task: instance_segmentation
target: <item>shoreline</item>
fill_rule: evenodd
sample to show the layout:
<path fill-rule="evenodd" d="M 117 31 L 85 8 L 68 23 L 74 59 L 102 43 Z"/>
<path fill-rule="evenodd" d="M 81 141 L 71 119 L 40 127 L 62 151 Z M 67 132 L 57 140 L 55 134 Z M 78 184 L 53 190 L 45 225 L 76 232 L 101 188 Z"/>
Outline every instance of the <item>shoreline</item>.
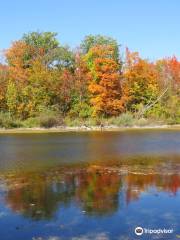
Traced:
<path fill-rule="evenodd" d="M 117 132 L 129 130 L 156 130 L 160 129 L 169 130 L 180 130 L 180 124 L 176 124 L 178 125 L 153 125 L 139 126 L 133 125 L 135 126 L 114 126 L 116 125 L 108 126 L 102 126 L 104 127 L 96 126 L 90 126 L 92 127 L 83 126 L 69 127 L 61 126 L 49 128 L 36 127 L 30 128 L 14 128 L 10 129 L 0 128 L 0 134 L 5 133 L 51 133 L 71 132 L 92 132 L 96 131 L 99 132 L 105 132 L 112 131 Z"/>

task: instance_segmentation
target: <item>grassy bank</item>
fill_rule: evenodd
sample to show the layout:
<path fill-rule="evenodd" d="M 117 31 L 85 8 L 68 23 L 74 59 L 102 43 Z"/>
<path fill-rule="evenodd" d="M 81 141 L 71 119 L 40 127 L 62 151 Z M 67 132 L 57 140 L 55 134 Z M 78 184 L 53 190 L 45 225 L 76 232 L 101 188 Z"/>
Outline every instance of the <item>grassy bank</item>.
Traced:
<path fill-rule="evenodd" d="M 132 114 L 126 113 L 117 117 L 105 118 L 88 118 L 84 119 L 76 118 L 71 118 L 67 117 L 63 118 L 56 115 L 44 115 L 24 120 L 15 119 L 6 114 L 0 116 L 0 132 L 44 132 L 49 131 L 53 132 L 74 131 L 106 131 L 110 130 L 113 131 L 127 129 L 138 129 L 168 128 L 172 129 L 173 128 L 177 129 L 180 128 L 180 124 L 178 122 L 173 124 L 171 122 L 159 120 L 143 118 L 137 119 Z"/>

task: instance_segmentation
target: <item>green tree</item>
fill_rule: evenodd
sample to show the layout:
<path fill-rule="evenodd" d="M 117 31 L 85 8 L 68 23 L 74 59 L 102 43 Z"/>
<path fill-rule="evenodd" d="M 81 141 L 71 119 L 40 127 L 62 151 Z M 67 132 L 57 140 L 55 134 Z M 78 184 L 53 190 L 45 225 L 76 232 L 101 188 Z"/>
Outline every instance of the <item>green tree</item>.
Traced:
<path fill-rule="evenodd" d="M 36 31 L 38 32 L 31 32 L 27 34 L 24 34 L 23 38 L 22 39 L 26 44 L 31 46 L 35 48 L 36 49 L 43 50 L 44 54 L 46 54 L 54 49 L 58 48 L 59 47 L 59 43 L 56 37 L 57 37 L 57 33 L 51 32 L 40 32 Z"/>
<path fill-rule="evenodd" d="M 116 40 L 110 37 L 101 35 L 89 35 L 85 37 L 85 38 L 82 42 L 80 46 L 82 50 L 83 54 L 87 54 L 91 48 L 100 45 L 108 45 L 112 46 L 114 50 L 113 57 L 116 61 L 119 61 L 119 46 Z"/>
<path fill-rule="evenodd" d="M 66 68 L 73 69 L 74 61 L 74 57 L 73 53 L 69 48 L 68 46 L 60 46 L 60 44 L 57 38 L 57 33 L 51 32 L 30 32 L 32 33 L 25 34 L 22 39 L 22 41 L 26 43 L 29 46 L 34 49 L 34 53 L 29 55 L 29 59 L 40 57 L 42 61 L 43 64 L 47 67 L 58 67 L 60 70 Z"/>

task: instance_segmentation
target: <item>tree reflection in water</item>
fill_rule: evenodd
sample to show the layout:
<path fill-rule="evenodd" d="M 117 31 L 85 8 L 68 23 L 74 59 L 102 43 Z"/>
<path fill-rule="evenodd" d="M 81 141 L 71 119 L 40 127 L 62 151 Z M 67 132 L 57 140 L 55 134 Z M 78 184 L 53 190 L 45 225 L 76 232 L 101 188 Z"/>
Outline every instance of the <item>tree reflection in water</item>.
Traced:
<path fill-rule="evenodd" d="M 123 173 L 119 172 L 119 169 L 113 169 L 109 167 L 97 166 L 91 166 L 84 168 L 77 167 L 75 168 L 58 168 L 43 172 L 25 173 L 20 173 L 15 175 L 7 176 L 6 181 L 6 185 L 7 191 L 5 195 L 5 199 L 6 203 L 14 212 L 18 212 L 24 216 L 35 220 L 52 219 L 59 207 L 67 207 L 71 204 L 77 204 L 87 215 L 107 215 L 115 213 L 124 203 L 129 204 L 133 201 L 137 201 L 141 197 L 141 193 L 146 192 L 152 187 L 155 187 L 159 192 L 164 191 L 169 193 L 175 195 L 180 187 L 180 176 L 177 174 L 149 173 L 137 173 L 129 172 Z M 119 199 L 121 194 L 126 197 Z"/>

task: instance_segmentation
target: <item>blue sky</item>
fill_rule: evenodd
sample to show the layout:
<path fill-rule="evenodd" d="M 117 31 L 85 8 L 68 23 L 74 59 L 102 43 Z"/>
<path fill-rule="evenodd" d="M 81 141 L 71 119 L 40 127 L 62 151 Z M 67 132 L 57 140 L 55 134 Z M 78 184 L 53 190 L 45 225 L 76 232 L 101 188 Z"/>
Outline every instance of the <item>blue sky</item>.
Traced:
<path fill-rule="evenodd" d="M 2 0 L 0 6 L 1 10 L 0 17 L 0 49 L 8 48 L 13 40 L 18 40 L 26 32 L 37 30 L 44 31 L 54 31 L 58 33 L 58 37 L 61 43 L 66 43 L 73 47 L 78 45 L 85 35 L 92 34 L 99 34 L 108 35 L 114 37 L 123 47 L 127 46 L 134 51 L 139 51 L 142 57 L 153 59 L 161 58 L 165 56 L 177 55 L 180 59 L 180 33 L 179 29 L 180 19 L 180 0 L 153 0 L 149 1 L 141 0 L 93 0 L 89 1 L 81 0 L 31 0 L 27 1 L 23 0 Z"/>

